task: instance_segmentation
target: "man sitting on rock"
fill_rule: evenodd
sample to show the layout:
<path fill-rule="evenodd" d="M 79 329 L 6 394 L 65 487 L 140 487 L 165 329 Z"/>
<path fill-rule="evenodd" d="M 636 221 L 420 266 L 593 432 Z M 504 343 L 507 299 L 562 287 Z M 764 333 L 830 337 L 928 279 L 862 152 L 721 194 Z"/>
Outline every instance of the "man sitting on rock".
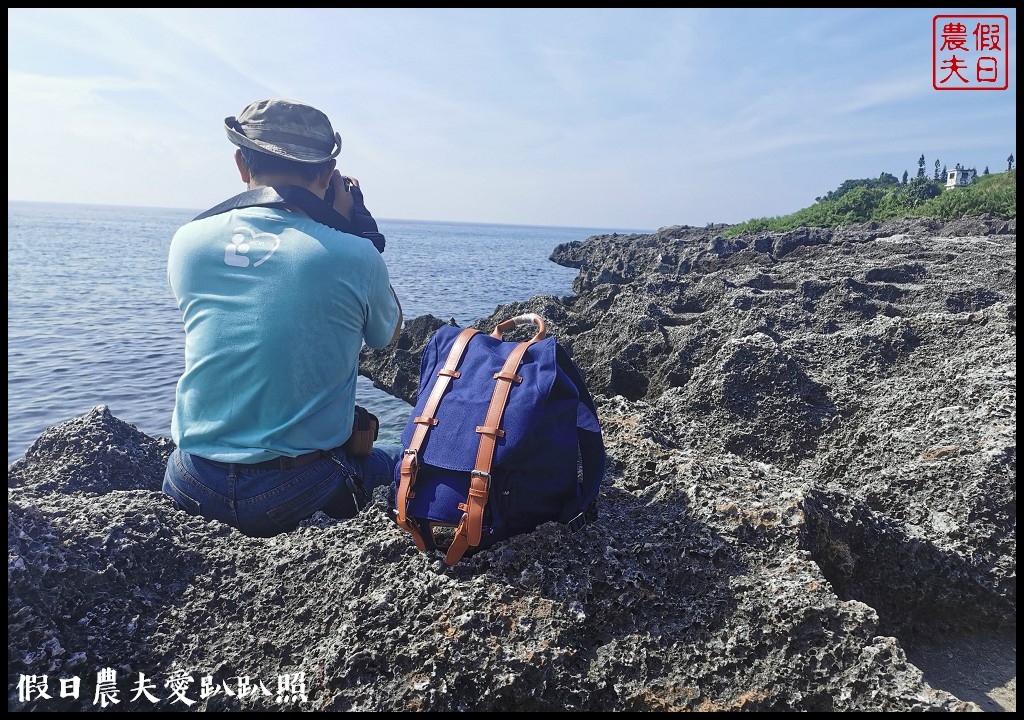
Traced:
<path fill-rule="evenodd" d="M 358 183 L 336 170 L 342 139 L 323 112 L 297 101 L 273 99 L 254 102 L 224 123 L 240 177 L 249 190 L 181 227 L 171 239 L 167 276 L 185 325 L 185 369 L 177 384 L 171 436 L 176 446 L 168 461 L 162 490 L 188 512 L 232 525 L 250 536 L 270 536 L 291 530 L 319 509 L 336 518 L 353 517 L 376 485 L 390 483 L 401 447 L 376 445 L 362 458 L 345 446 L 353 430 L 358 362 L 361 344 L 380 349 L 396 338 L 402 326 L 402 312 L 381 252 L 383 239 L 363 203 Z"/>

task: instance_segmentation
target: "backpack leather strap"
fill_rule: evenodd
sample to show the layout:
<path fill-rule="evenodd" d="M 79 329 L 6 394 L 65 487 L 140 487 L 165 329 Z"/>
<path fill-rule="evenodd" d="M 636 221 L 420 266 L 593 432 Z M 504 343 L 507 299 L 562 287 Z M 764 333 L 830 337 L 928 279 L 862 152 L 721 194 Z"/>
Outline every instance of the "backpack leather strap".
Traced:
<path fill-rule="evenodd" d="M 416 426 L 411 440 L 403 455 L 400 468 L 400 479 L 396 498 L 397 524 L 411 534 L 418 548 L 422 551 L 426 551 L 426 543 L 417 524 L 407 513 L 409 500 L 415 496 L 414 488 L 419 467 L 419 456 L 429 431 L 439 421 L 434 416 L 443 395 L 452 379 L 459 377 L 458 366 L 472 337 L 481 331 L 471 328 L 466 328 L 459 333 L 452 346 L 442 369 L 437 372 L 438 377 L 423 408 L 423 414 L 413 419 Z"/>
<path fill-rule="evenodd" d="M 523 380 L 516 373 L 528 348 L 543 338 L 543 330 L 530 341 L 519 343 L 511 352 L 500 371 L 494 374 L 495 384 L 484 422 L 475 428 L 480 437 L 474 468 L 470 476 L 470 485 L 466 503 L 460 503 L 459 508 L 464 513 L 445 558 L 446 565 L 455 565 L 469 548 L 478 546 L 481 539 L 484 512 L 489 496 L 491 478 L 490 473 L 498 438 L 504 435 L 501 425 L 501 419 L 508 401 L 512 385 Z"/>

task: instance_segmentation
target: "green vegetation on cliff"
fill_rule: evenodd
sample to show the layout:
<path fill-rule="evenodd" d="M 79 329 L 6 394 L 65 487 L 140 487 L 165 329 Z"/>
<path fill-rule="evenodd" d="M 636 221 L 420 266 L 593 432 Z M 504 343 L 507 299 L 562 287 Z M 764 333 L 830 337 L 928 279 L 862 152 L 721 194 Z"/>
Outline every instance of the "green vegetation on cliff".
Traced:
<path fill-rule="evenodd" d="M 786 231 L 801 227 L 833 227 L 873 221 L 882 221 L 905 217 L 929 217 L 944 221 L 954 220 L 967 215 L 989 214 L 1004 218 L 1016 218 L 1016 168 L 1001 173 L 976 175 L 971 185 L 949 189 L 942 182 L 920 176 L 903 183 L 890 173 L 882 173 L 878 179 L 847 180 L 835 190 L 816 200 L 815 204 L 786 216 L 753 219 L 730 227 L 722 234 L 731 237 L 743 232 Z"/>

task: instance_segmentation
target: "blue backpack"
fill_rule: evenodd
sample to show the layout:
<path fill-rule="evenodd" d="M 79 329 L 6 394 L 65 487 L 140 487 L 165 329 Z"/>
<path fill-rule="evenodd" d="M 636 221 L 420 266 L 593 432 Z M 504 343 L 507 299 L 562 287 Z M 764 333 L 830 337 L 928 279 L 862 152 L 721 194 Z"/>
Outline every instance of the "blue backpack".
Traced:
<path fill-rule="evenodd" d="M 409 532 L 420 551 L 443 549 L 444 539 L 450 538 L 445 563 L 454 565 L 468 552 L 474 552 L 550 521 L 562 522 L 575 531 L 597 516 L 595 502 L 605 471 L 606 455 L 595 405 L 581 373 L 564 348 L 546 334 L 543 318 L 532 313 L 501 322 L 492 333 L 449 325 L 439 327 L 422 353 L 417 402 L 401 436 L 404 454 L 396 468 L 392 490 L 396 523 Z M 534 323 L 539 330 L 531 340 L 517 343 L 504 341 L 501 335 L 518 325 Z"/>

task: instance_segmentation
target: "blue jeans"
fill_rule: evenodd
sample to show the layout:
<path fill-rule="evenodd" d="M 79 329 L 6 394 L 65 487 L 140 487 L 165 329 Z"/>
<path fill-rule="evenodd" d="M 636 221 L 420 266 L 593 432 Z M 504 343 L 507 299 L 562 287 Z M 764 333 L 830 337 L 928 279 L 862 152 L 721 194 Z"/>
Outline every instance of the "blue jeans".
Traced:
<path fill-rule="evenodd" d="M 350 458 L 340 449 L 330 451 L 330 455 L 305 466 L 285 471 L 278 469 L 257 469 L 241 464 L 216 463 L 175 449 L 169 457 L 163 483 L 163 492 L 175 500 L 180 507 L 191 514 L 226 523 L 251 536 L 268 537 L 292 530 L 303 520 L 319 510 L 335 518 L 352 518 L 372 499 L 375 488 L 392 483 L 394 468 L 404 450 L 400 445 L 374 445 L 371 455 L 364 458 Z"/>

